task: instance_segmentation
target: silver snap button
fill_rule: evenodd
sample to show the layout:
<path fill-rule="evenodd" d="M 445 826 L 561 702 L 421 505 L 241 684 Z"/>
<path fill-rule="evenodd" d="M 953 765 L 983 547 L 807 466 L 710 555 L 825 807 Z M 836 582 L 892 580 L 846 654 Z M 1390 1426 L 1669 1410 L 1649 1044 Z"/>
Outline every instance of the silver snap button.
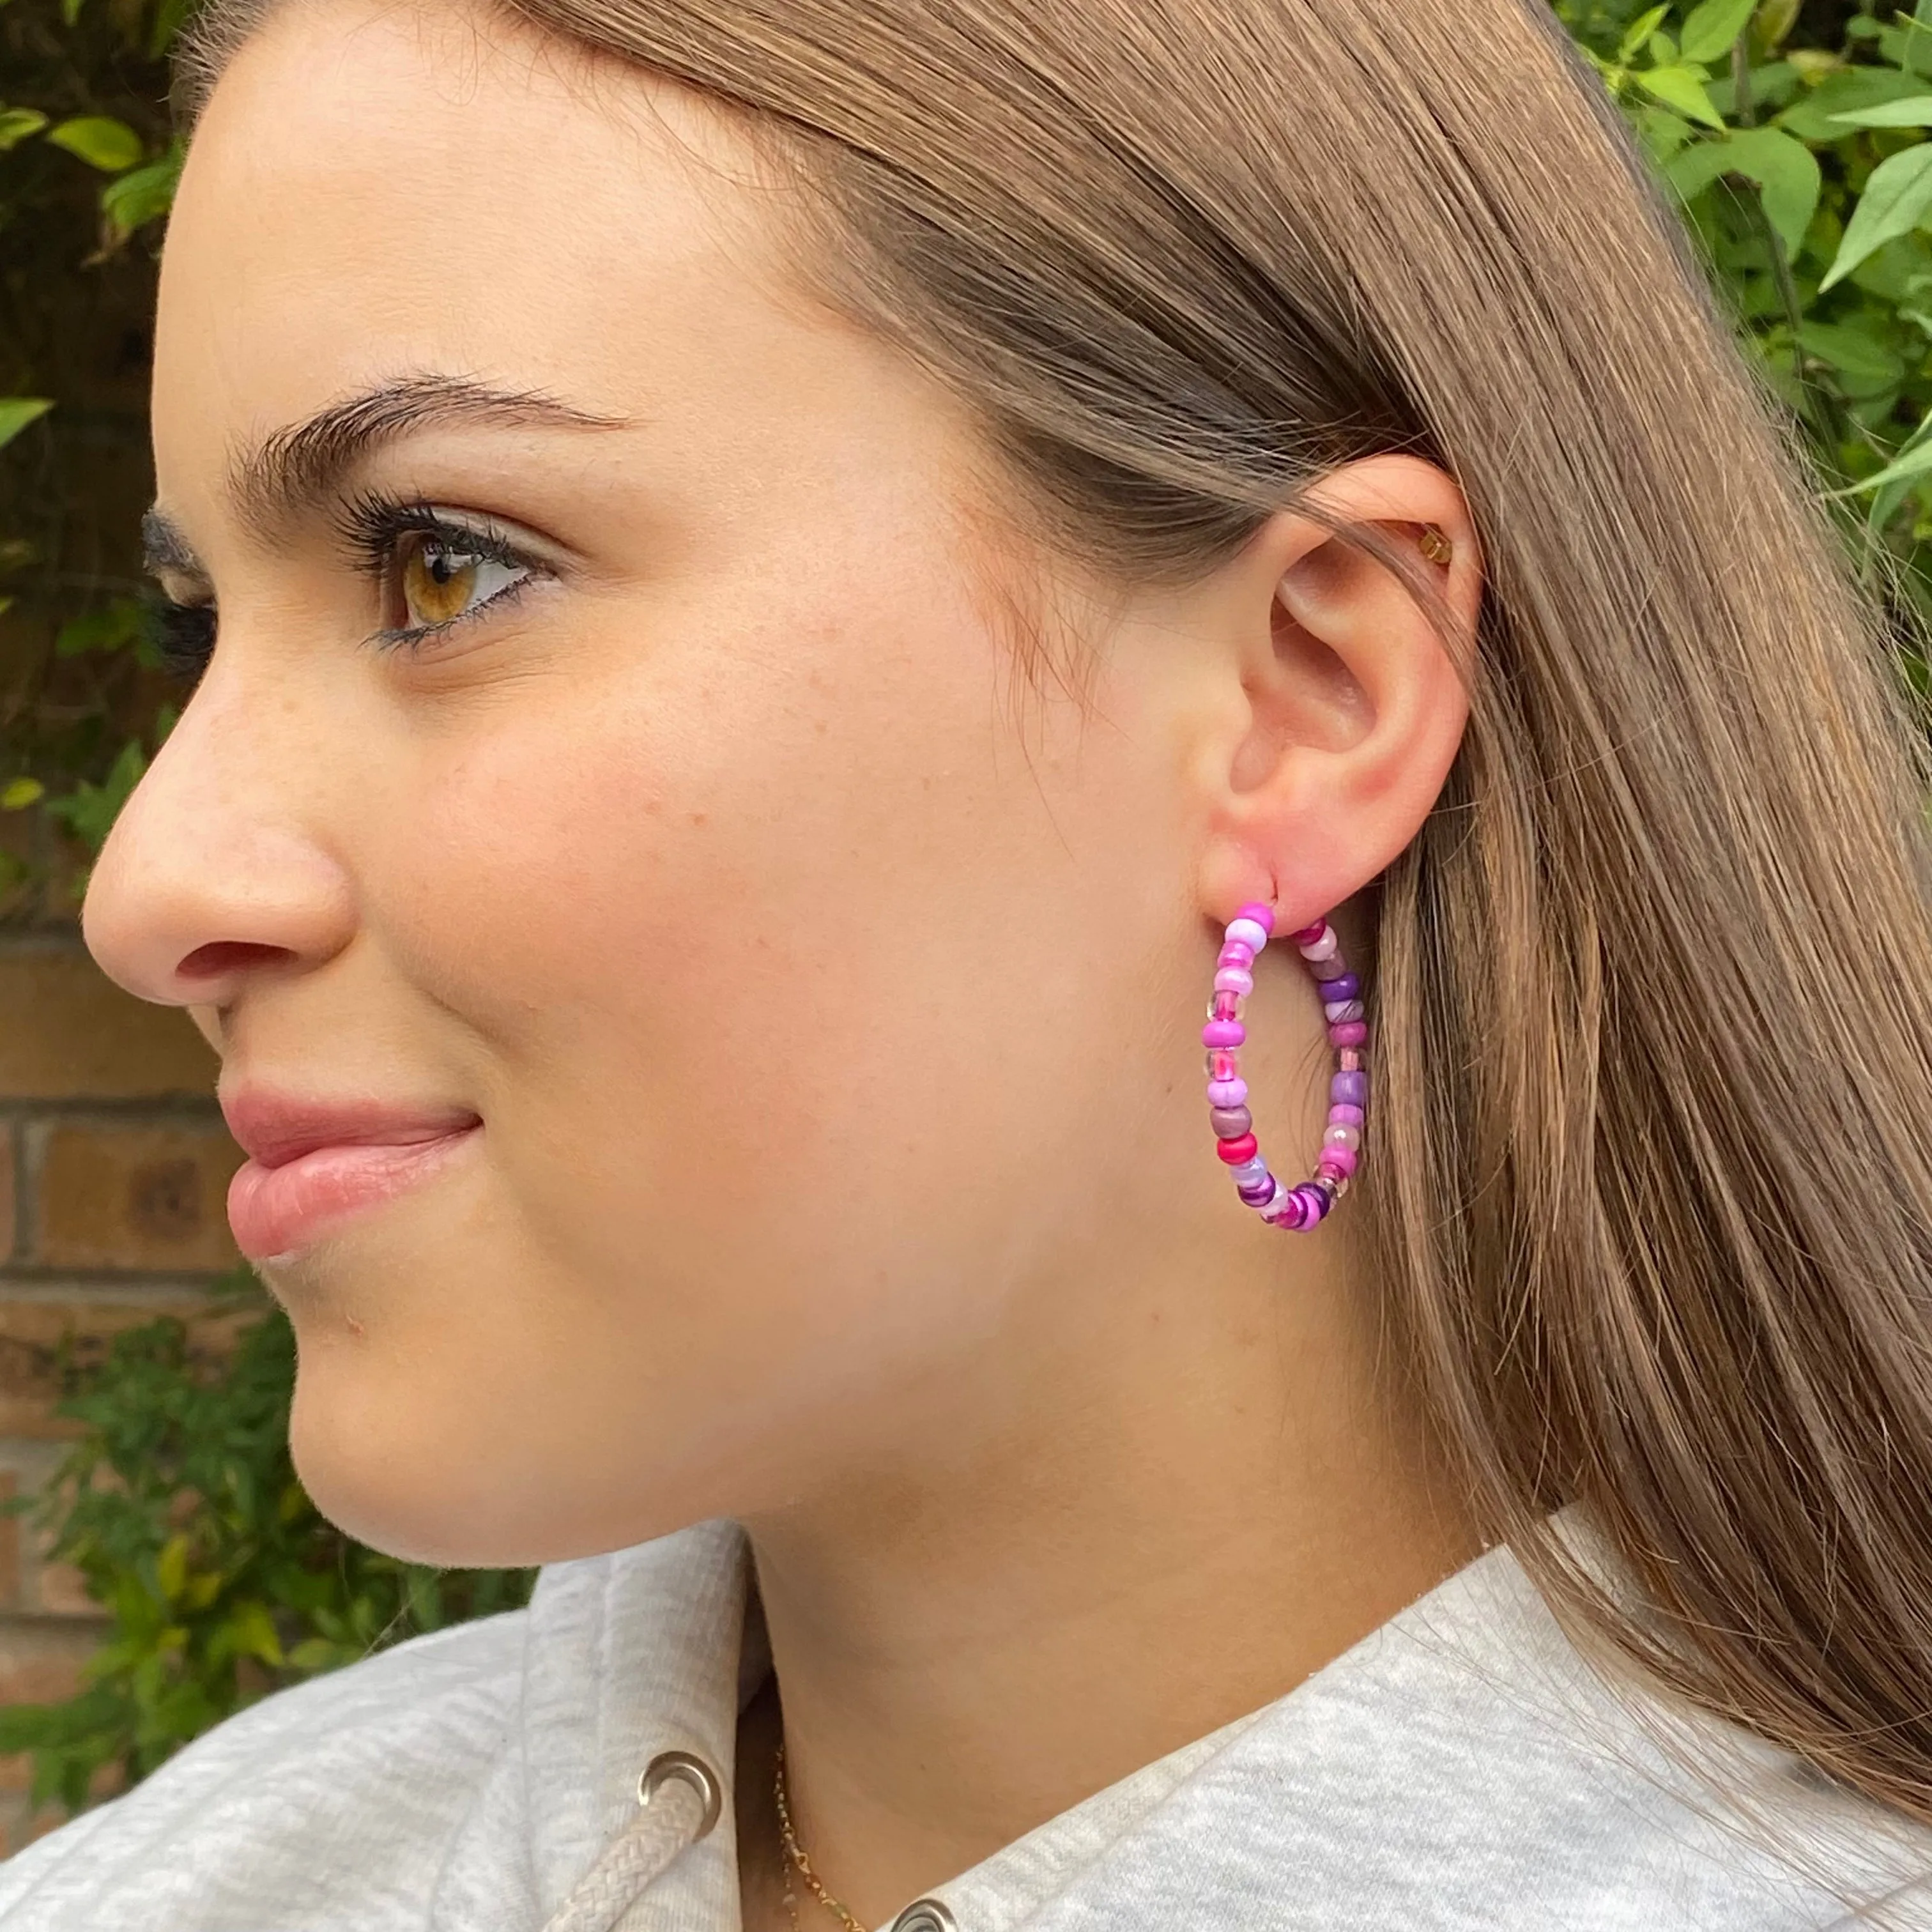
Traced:
<path fill-rule="evenodd" d="M 924 1898 L 915 1901 L 897 1915 L 888 1932 L 957 1932 L 956 1922 L 952 1911 L 938 1898 Z"/>
<path fill-rule="evenodd" d="M 702 1840 L 714 1826 L 722 1810 L 722 1786 L 718 1779 L 703 1759 L 682 1750 L 668 1750 L 654 1756 L 640 1776 L 638 1786 L 638 1803 L 647 1806 L 655 1791 L 668 1778 L 675 1777 L 692 1786 L 698 1792 L 705 1809 L 695 1837 Z"/>

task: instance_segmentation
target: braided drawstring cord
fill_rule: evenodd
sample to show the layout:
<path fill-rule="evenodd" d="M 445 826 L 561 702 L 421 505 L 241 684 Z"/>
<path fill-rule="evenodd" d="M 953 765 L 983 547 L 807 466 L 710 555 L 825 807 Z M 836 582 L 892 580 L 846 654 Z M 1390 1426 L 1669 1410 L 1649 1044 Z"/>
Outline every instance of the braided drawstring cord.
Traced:
<path fill-rule="evenodd" d="M 722 1802 L 718 1780 L 702 1759 L 674 1750 L 655 1757 L 639 1780 L 638 1810 L 622 1832 L 607 1845 L 590 1871 L 548 1921 L 543 1932 L 610 1932 L 631 1904 L 688 1846 L 706 1834 L 715 1824 Z"/>

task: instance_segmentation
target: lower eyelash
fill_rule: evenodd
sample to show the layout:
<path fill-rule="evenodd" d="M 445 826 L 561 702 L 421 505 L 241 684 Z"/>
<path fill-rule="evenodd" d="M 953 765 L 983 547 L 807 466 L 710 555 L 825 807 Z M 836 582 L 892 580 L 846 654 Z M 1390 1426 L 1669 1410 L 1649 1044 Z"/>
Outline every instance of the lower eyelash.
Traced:
<path fill-rule="evenodd" d="M 456 617 L 427 626 L 378 630 L 367 640 L 372 648 L 385 652 L 397 649 L 416 650 L 430 638 L 461 626 L 515 601 L 526 586 L 527 580 L 506 586 L 481 603 Z"/>

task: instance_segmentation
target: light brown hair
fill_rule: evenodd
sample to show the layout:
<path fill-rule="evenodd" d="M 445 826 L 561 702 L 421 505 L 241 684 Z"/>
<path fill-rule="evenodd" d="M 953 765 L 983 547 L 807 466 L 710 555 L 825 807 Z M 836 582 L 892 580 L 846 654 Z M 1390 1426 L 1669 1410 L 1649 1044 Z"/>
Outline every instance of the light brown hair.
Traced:
<path fill-rule="evenodd" d="M 747 115 L 823 214 L 809 256 L 824 292 L 934 369 L 968 403 L 1057 542 L 1124 581 L 1182 580 L 1214 565 L 1333 464 L 1392 447 L 1432 454 L 1460 480 L 1483 535 L 1490 574 L 1466 739 L 1438 805 L 1376 889 L 1372 1144 L 1349 1210 L 1366 1218 L 1414 1382 L 1492 1535 L 1509 1540 L 1554 1600 L 1688 1696 L 1922 1820 L 1932 1820 L 1932 902 L 1922 734 L 1874 620 L 1849 590 L 1831 534 L 1608 100 L 1536 0 L 496 0 L 520 22 L 678 78 Z M 1643 1628 L 1590 1594 L 1545 1522 L 1563 1502 L 1585 1504 L 1664 1614 Z M 188 117 L 271 0 L 211 0 L 184 46 L 179 96 Z"/>

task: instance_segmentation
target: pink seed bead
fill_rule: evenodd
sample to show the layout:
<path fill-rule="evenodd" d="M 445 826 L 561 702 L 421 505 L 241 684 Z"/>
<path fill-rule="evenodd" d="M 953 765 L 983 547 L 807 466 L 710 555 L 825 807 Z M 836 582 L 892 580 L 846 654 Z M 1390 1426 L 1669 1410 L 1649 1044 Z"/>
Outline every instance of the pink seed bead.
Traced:
<path fill-rule="evenodd" d="M 1234 1139 L 1248 1134 L 1253 1124 L 1251 1112 L 1245 1107 L 1224 1108 L 1216 1107 L 1210 1109 L 1210 1122 L 1218 1138 Z"/>
<path fill-rule="evenodd" d="M 1233 1080 L 1239 1077 L 1238 1059 L 1234 1054 L 1226 1049 L 1216 1049 L 1204 1054 L 1205 1070 L 1211 1080 Z"/>
<path fill-rule="evenodd" d="M 1294 932 L 1289 935 L 1290 941 L 1298 948 L 1316 941 L 1327 928 L 1325 920 L 1318 918 L 1307 926 Z"/>
<path fill-rule="evenodd" d="M 1361 1071 L 1364 1065 L 1363 1055 L 1358 1049 L 1345 1048 L 1338 1052 L 1337 1060 L 1338 1071 Z"/>
<path fill-rule="evenodd" d="M 1252 993 L 1254 982 L 1252 974 L 1244 968 L 1230 966 L 1222 968 L 1216 973 L 1213 983 L 1216 992 L 1228 991 L 1245 997 Z"/>
<path fill-rule="evenodd" d="M 1337 1047 L 1359 1047 L 1365 1042 L 1367 1036 L 1367 1029 L 1365 1023 L 1360 1021 L 1352 1021 L 1331 1024 L 1328 1030 L 1329 1041 Z"/>
<path fill-rule="evenodd" d="M 1298 949 L 1303 958 L 1312 963 L 1328 960 L 1334 957 L 1339 950 L 1339 939 L 1332 930 L 1325 928 L 1320 936 L 1305 944 L 1298 944 Z"/>
<path fill-rule="evenodd" d="M 1250 920 L 1261 926 L 1264 933 L 1272 934 L 1274 922 L 1274 914 L 1271 908 L 1262 902 L 1250 902 L 1244 904 L 1238 908 L 1236 916 L 1240 919 Z"/>
<path fill-rule="evenodd" d="M 1216 970 L 1231 968 L 1244 970 L 1251 970 L 1256 955 L 1252 950 L 1245 946 L 1224 946 L 1217 956 Z"/>
<path fill-rule="evenodd" d="M 1210 1048 L 1237 1048 L 1246 1041 L 1245 1028 L 1240 1022 L 1232 1019 L 1214 1019 L 1203 1027 L 1201 1036 L 1204 1045 Z"/>
<path fill-rule="evenodd" d="M 1210 1081 L 1207 1089 L 1207 1096 L 1212 1106 L 1238 1107 L 1246 1101 L 1249 1090 L 1244 1080 L 1236 1079 Z"/>
<path fill-rule="evenodd" d="M 1235 1138 L 1220 1139 L 1216 1142 L 1217 1156 L 1228 1166 L 1238 1166 L 1252 1157 L 1258 1151 L 1258 1141 L 1251 1132 Z"/>
<path fill-rule="evenodd" d="M 1318 1164 L 1318 1167 L 1338 1172 L 1344 1176 L 1352 1176 L 1356 1170 L 1359 1159 L 1358 1151 L 1354 1148 L 1330 1147 L 1324 1149 Z"/>
<path fill-rule="evenodd" d="M 1331 1105 L 1328 1112 L 1328 1120 L 1332 1125 L 1350 1125 L 1359 1126 L 1365 1121 L 1365 1109 L 1360 1106 L 1346 1102 L 1336 1102 Z"/>
<path fill-rule="evenodd" d="M 1232 990 L 1217 990 L 1210 1000 L 1209 1009 L 1210 1018 L 1233 1018 L 1238 1015 L 1240 995 Z"/>
<path fill-rule="evenodd" d="M 1324 1149 L 1338 1147 L 1358 1150 L 1361 1143 L 1360 1130 L 1352 1124 L 1331 1124 L 1324 1131 L 1323 1142 Z"/>
<path fill-rule="evenodd" d="M 1324 1006 L 1324 1018 L 1331 1024 L 1365 1019 L 1365 1004 L 1359 999 L 1328 1002 Z"/>

